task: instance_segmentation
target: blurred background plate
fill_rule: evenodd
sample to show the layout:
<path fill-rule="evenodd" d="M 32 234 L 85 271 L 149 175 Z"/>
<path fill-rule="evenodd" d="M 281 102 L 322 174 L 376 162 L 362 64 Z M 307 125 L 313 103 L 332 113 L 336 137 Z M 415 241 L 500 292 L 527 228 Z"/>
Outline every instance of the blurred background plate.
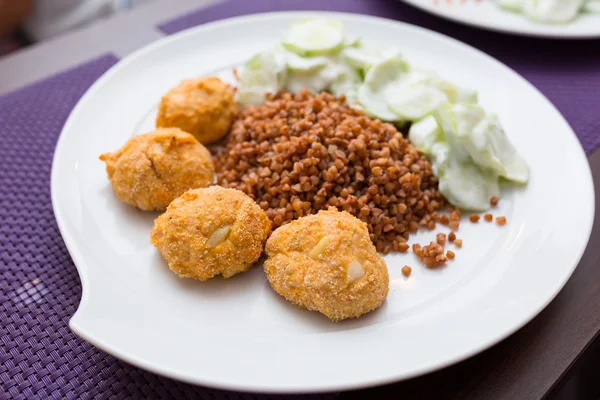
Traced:
<path fill-rule="evenodd" d="M 534 22 L 528 19 L 522 14 L 510 12 L 500 8 L 496 5 L 494 0 L 399 0 L 435 15 L 460 23 L 490 30 L 521 35 L 539 37 L 567 39 L 589 39 L 600 38 L 600 14 L 582 14 L 575 20 L 567 24 L 543 24 Z"/>

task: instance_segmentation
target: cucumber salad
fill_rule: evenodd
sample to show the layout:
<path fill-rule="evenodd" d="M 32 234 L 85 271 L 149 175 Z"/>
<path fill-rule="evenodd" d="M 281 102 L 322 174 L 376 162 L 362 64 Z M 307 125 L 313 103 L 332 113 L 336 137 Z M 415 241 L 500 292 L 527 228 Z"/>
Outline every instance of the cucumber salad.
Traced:
<path fill-rule="evenodd" d="M 313 92 L 329 91 L 335 95 L 345 95 L 349 103 L 373 117 L 401 126 L 409 126 L 408 137 L 412 144 L 428 156 L 439 182 L 439 190 L 453 206 L 476 211 L 486 211 L 490 206 L 490 198 L 499 196 L 499 179 L 525 184 L 529 178 L 529 169 L 507 137 L 496 115 L 488 113 L 478 105 L 477 91 L 448 82 L 433 71 L 410 65 L 396 49 L 379 47 L 345 35 L 343 26 L 339 21 L 320 19 L 304 19 L 288 27 L 277 45 L 250 58 L 238 71 L 238 101 L 244 106 L 264 103 L 266 94 L 281 91 L 297 92 L 305 88 Z"/>
<path fill-rule="evenodd" d="M 497 4 L 504 9 L 514 12 L 522 13 L 528 18 L 534 21 L 544 23 L 567 23 L 577 18 L 580 13 L 600 13 L 600 0 L 496 0 Z"/>

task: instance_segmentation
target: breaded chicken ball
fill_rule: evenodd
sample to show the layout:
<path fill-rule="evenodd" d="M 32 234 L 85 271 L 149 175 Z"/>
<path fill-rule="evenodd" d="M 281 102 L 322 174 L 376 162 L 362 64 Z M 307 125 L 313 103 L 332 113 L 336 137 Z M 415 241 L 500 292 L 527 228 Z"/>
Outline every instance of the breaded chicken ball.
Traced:
<path fill-rule="evenodd" d="M 275 230 L 267 242 L 266 247 L 267 258 L 264 267 L 268 279 L 275 291 L 299 307 L 320 312 L 334 321 L 357 317 L 379 307 L 387 297 L 389 286 L 389 276 L 385 262 L 377 252 L 370 239 L 366 224 L 348 213 L 331 208 L 314 215 L 303 217 Z"/>
<path fill-rule="evenodd" d="M 156 120 L 156 127 L 177 127 L 194 135 L 199 142 L 206 144 L 218 141 L 227 134 L 236 113 L 236 104 L 233 93 L 229 86 L 216 77 L 206 77 L 198 79 L 184 80 L 177 86 L 168 91 L 161 99 Z"/>
<path fill-rule="evenodd" d="M 214 167 L 209 151 L 190 134 L 176 128 L 166 128 L 136 136 L 128 140 L 123 147 L 114 152 L 102 154 L 99 159 L 106 163 L 106 171 L 118 198 L 128 204 L 147 211 L 164 211 L 170 202 L 190 189 L 204 187 L 213 183 Z"/>
<path fill-rule="evenodd" d="M 168 264 L 170 269 L 181 277 L 193 278 L 204 281 L 220 274 L 226 278 L 249 269 L 262 253 L 266 239 L 271 229 L 270 221 L 263 210 L 249 197 L 241 191 L 213 186 L 208 188 L 191 190 L 174 200 L 169 206 L 166 212 L 156 219 L 151 234 L 151 240 Z"/>

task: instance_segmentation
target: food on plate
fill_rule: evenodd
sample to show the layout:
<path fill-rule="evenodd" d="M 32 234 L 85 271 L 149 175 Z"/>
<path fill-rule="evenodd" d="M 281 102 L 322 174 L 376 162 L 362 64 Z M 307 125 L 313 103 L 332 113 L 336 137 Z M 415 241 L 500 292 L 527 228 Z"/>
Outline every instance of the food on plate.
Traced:
<path fill-rule="evenodd" d="M 406 265 L 401 269 L 401 273 L 406 277 L 409 277 L 412 272 L 412 268 L 410 266 Z"/>
<path fill-rule="evenodd" d="M 102 154 L 99 159 L 106 163 L 106 171 L 117 196 L 121 200 L 140 209 L 150 211 L 164 211 L 171 201 L 190 189 L 205 187 L 213 183 L 214 173 L 214 167 L 209 151 L 191 135 L 177 128 L 163 128 L 144 134 L 136 136 L 128 140 L 124 146 L 114 152 Z"/>
<path fill-rule="evenodd" d="M 454 242 L 455 239 L 456 241 L 456 234 L 454 232 L 450 232 L 447 237 L 449 242 Z"/>
<path fill-rule="evenodd" d="M 444 246 L 432 240 L 429 244 L 422 247 L 420 244 L 413 244 L 412 248 L 413 252 L 421 262 L 423 262 L 427 268 L 434 268 L 438 267 L 447 263 L 448 259 L 444 253 Z"/>
<path fill-rule="evenodd" d="M 467 102 L 477 102 L 477 92 L 445 81 L 433 71 L 411 66 L 396 49 L 364 43 L 359 38 L 351 39 L 345 36 L 343 25 L 338 20 L 316 19 L 303 19 L 289 26 L 282 36 L 281 42 L 275 46 L 253 56 L 239 69 L 238 101 L 243 105 L 264 104 L 266 94 L 284 90 L 296 93 L 305 88 L 316 93 L 326 90 L 336 95 L 344 94 L 355 107 L 364 109 L 371 116 L 392 122 L 417 120 L 429 114 L 440 104 L 447 101 L 454 103 Z"/>
<path fill-rule="evenodd" d="M 332 209 L 313 215 L 303 217 L 275 230 L 267 242 L 266 247 L 267 258 L 264 264 L 265 273 L 274 290 L 291 302 L 301 308 L 320 312 L 334 321 L 357 317 L 379 307 L 385 300 L 388 294 L 389 276 L 385 261 L 377 252 L 370 239 L 366 224 L 346 212 L 342 212 Z"/>
<path fill-rule="evenodd" d="M 484 111 L 478 104 L 477 92 L 448 81 L 433 71 L 410 64 L 396 49 L 365 43 L 361 40 L 347 38 L 342 24 L 338 21 L 317 18 L 301 20 L 289 26 L 279 44 L 252 57 L 239 69 L 238 101 L 245 106 L 264 104 L 267 94 L 283 91 L 297 93 L 305 89 L 314 93 L 328 91 L 337 96 L 344 95 L 350 106 L 362 110 L 372 117 L 401 126 L 411 124 L 409 132 L 410 141 L 429 158 L 433 166 L 433 172 L 439 179 L 439 190 L 451 204 L 464 209 L 483 211 L 489 208 L 488 198 L 498 196 L 500 189 L 498 182 L 500 177 L 519 183 L 527 183 L 530 170 L 506 135 L 496 115 Z"/>
<path fill-rule="evenodd" d="M 555 24 L 568 23 L 576 19 L 582 13 L 600 13 L 600 0 L 496 0 L 497 5 L 508 11 L 522 13 L 529 19 L 537 22 Z"/>
<path fill-rule="evenodd" d="M 447 237 L 447 235 L 441 232 L 436 235 L 436 242 L 440 245 L 445 245 Z"/>
<path fill-rule="evenodd" d="M 226 135 L 236 112 L 237 108 L 233 92 L 229 86 L 216 77 L 204 77 L 204 78 L 184 80 L 177 86 L 169 90 L 161 99 L 156 120 L 156 127 L 176 127 L 192 134 L 201 143 L 206 144 L 216 142 Z"/>
<path fill-rule="evenodd" d="M 412 125 L 409 131 L 409 138 L 416 147 L 428 156 L 432 164 L 434 172 L 439 180 L 439 190 L 450 203 L 461 208 L 477 211 L 485 211 L 495 204 L 489 199 L 497 199 L 500 192 L 499 177 L 522 184 L 529 180 L 529 168 L 508 139 L 496 115 L 487 113 L 477 104 L 455 104 L 445 103 L 436 108 L 432 115 Z"/>
<path fill-rule="evenodd" d="M 151 235 L 151 242 L 156 246 L 171 270 L 183 278 L 192 278 L 204 281 L 218 275 L 228 278 L 249 269 L 260 256 L 271 227 L 270 222 L 262 209 L 250 198 L 238 190 L 213 187 L 190 190 L 173 201 L 164 213 L 155 220 Z"/>
<path fill-rule="evenodd" d="M 292 220 L 333 206 L 346 211 L 367 223 L 370 236 L 379 251 L 387 253 L 398 248 L 408 237 L 410 231 L 416 231 L 422 221 L 429 221 L 431 214 L 444 205 L 444 200 L 437 188 L 437 179 L 433 174 L 429 161 L 397 131 L 393 125 L 369 118 L 364 113 L 349 106 L 344 100 L 327 93 L 315 95 L 303 90 L 298 94 L 283 93 L 271 96 L 264 105 L 246 107 L 239 113 L 222 148 L 215 157 L 218 184 L 225 187 L 237 188 L 250 196 L 264 209 L 276 228 Z"/>

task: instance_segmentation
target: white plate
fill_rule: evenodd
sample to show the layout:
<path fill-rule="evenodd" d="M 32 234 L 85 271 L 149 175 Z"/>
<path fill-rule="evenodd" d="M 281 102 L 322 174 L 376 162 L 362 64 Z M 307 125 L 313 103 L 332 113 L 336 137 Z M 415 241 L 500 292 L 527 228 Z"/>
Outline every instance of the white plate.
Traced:
<path fill-rule="evenodd" d="M 72 331 L 94 345 L 139 367 L 184 381 L 228 389 L 269 392 L 303 392 L 340 390 L 386 383 L 419 375 L 449 365 L 487 348 L 517 330 L 542 310 L 564 285 L 578 263 L 589 237 L 594 213 L 592 182 L 587 160 L 573 132 L 557 110 L 532 85 L 505 66 L 481 52 L 452 39 L 421 28 L 384 19 L 346 14 L 321 14 L 342 20 L 349 32 L 382 44 L 399 46 L 411 62 L 434 68 L 455 83 L 478 88 L 484 107 L 499 114 L 511 139 L 531 166 L 532 178 L 526 189 L 505 190 L 497 215 L 506 215 L 508 225 L 462 223 L 460 234 L 465 244 L 447 268 L 427 271 L 410 255 L 387 255 L 392 290 L 382 308 L 359 319 L 335 324 L 319 314 L 296 309 L 272 291 L 260 266 L 229 280 L 216 279 L 204 283 L 176 278 L 149 242 L 149 232 L 156 214 L 141 212 L 117 201 L 98 155 L 118 148 L 131 136 L 152 129 L 157 104 L 162 94 L 182 79 L 227 70 L 276 42 L 281 31 L 291 22 L 317 13 L 290 12 L 248 16 L 204 25 L 158 41 L 121 61 L 92 86 L 73 111 L 58 142 L 52 173 L 52 202 L 61 233 L 78 269 L 83 285 L 82 301 L 70 324 Z M 413 275 L 405 280 L 399 271 L 404 264 L 413 265 Z M 415 237 L 421 243 L 434 238 L 434 232 L 423 232 Z"/>
<path fill-rule="evenodd" d="M 568 39 L 587 39 L 600 38 L 600 14 L 583 13 L 575 20 L 566 24 L 548 24 L 538 23 L 530 20 L 520 13 L 516 13 L 504 10 L 496 5 L 494 0 L 400 0 L 435 15 L 461 23 L 485 29 L 528 36 Z"/>

